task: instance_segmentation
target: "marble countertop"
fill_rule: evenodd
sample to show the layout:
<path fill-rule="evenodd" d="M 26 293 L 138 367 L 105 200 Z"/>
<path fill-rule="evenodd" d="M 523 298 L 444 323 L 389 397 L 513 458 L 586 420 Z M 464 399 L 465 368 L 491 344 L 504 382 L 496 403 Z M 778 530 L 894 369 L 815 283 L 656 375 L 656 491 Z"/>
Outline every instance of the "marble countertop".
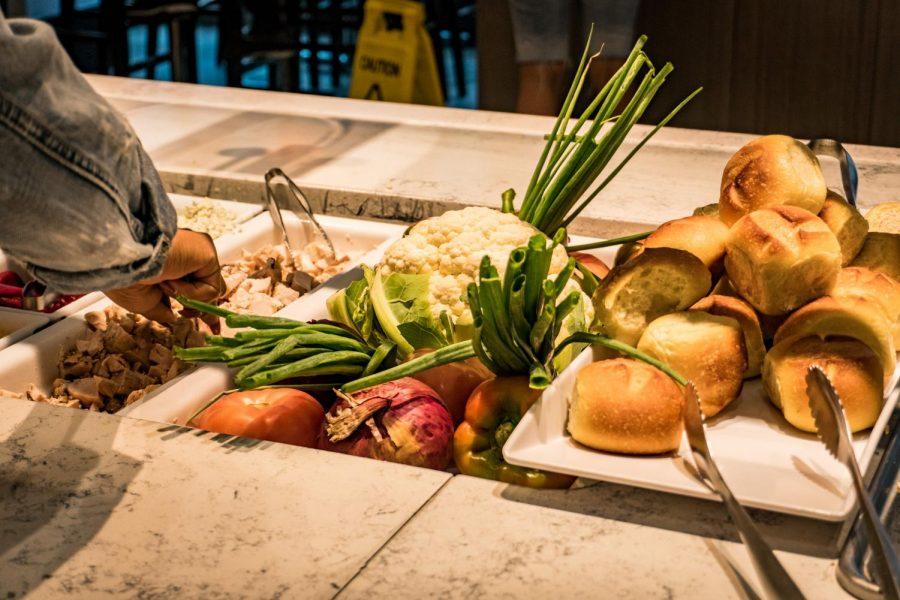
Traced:
<path fill-rule="evenodd" d="M 449 474 L 277 444 L 255 442 L 149 422 L 0 398 L 0 573 L 0 598 L 36 597 L 241 598 L 330 598 L 343 587 L 378 549 L 451 478 Z"/>
<path fill-rule="evenodd" d="M 499 206 L 501 191 L 511 187 L 522 194 L 553 122 L 550 118 L 490 112 L 381 103 L 245 89 L 234 89 L 89 75 L 90 83 L 128 117 L 162 174 L 170 191 L 257 202 L 262 198 L 262 176 L 270 167 L 280 166 L 306 190 L 316 208 L 332 214 L 411 221 L 469 204 Z M 690 213 L 694 207 L 717 201 L 722 168 L 733 152 L 755 136 L 667 127 L 651 140 L 575 224 L 574 232 L 605 236 L 636 231 Z M 849 145 L 860 172 L 860 206 L 865 207 L 895 198 L 900 185 L 900 149 Z M 648 126 L 635 126 L 618 154 L 627 153 L 648 131 Z M 839 187 L 840 177 L 835 160 L 824 161 L 829 182 Z"/>
<path fill-rule="evenodd" d="M 337 597 L 342 598 L 418 598 L 424 588 L 432 597 L 451 598 L 743 598 L 736 583 L 737 572 L 761 591 L 749 559 L 720 504 L 599 482 L 566 491 L 532 490 L 464 476 L 454 477 L 366 566 Z M 836 533 L 833 525 L 793 517 L 754 512 L 764 535 L 808 598 L 850 598 L 835 581 L 834 562 L 825 557 Z M 423 554 L 423 560 L 409 560 Z"/>

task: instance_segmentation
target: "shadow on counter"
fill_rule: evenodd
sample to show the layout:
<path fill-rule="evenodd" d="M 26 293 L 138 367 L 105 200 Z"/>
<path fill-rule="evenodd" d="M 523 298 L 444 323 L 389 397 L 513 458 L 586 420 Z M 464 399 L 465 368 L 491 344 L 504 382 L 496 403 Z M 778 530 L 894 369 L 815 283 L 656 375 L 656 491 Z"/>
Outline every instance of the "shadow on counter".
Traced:
<path fill-rule="evenodd" d="M 120 420 L 111 416 L 87 415 L 84 411 L 32 404 L 25 418 L 10 431 L 0 443 L 0 594 L 5 598 L 21 597 L 36 589 L 88 543 L 101 529 L 120 504 L 127 501 L 128 488 L 142 467 L 141 461 L 116 451 L 113 447 Z M 91 578 L 91 572 L 77 574 L 79 578 Z M 83 427 L 89 418 L 91 427 Z"/>
<path fill-rule="evenodd" d="M 570 490 L 535 490 L 523 487 L 498 485 L 495 494 L 505 499 L 522 503 L 705 537 L 740 543 L 740 538 L 723 505 L 718 502 L 693 498 L 605 482 L 578 479 Z M 820 557 L 832 558 L 837 554 L 837 538 L 841 524 L 821 521 L 749 508 L 749 513 L 765 538 L 774 549 Z"/>

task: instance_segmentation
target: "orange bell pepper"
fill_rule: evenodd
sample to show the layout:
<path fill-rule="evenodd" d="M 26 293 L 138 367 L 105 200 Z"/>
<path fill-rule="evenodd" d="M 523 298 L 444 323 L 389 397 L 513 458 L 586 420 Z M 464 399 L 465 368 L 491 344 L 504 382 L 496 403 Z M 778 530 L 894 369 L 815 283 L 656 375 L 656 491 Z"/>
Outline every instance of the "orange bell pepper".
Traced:
<path fill-rule="evenodd" d="M 574 477 L 511 465 L 504 461 L 501 450 L 518 422 L 540 395 L 541 391 L 530 388 L 527 377 L 502 377 L 485 381 L 474 390 L 467 401 L 464 420 L 457 429 L 454 436 L 454 456 L 457 467 L 463 474 L 536 488 L 567 488 L 574 482 Z"/>

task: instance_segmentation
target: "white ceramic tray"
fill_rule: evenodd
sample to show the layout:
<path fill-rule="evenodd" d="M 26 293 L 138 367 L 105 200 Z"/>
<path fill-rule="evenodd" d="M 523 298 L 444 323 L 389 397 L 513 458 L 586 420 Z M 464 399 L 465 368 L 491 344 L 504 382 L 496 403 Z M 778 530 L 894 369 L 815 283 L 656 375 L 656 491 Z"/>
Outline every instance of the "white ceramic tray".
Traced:
<path fill-rule="evenodd" d="M 0 353 L 0 388 L 15 392 L 23 392 L 32 382 L 46 393 L 57 375 L 57 359 L 60 348 L 69 346 L 86 331 L 85 314 L 97 310 L 102 310 L 112 302 L 104 298 Z M 338 251 L 357 255 L 350 263 L 377 262 L 387 244 L 402 235 L 405 226 L 325 216 L 318 219 L 331 237 Z M 281 241 L 267 215 L 259 215 L 265 218 L 246 225 L 240 236 L 231 244 L 225 235 L 216 242 L 222 263 L 239 258 L 241 247 L 254 250 L 268 243 Z M 283 309 L 278 315 L 293 316 L 297 310 L 304 310 L 293 306 L 316 294 L 310 306 L 321 305 L 324 311 L 324 300 L 335 289 L 353 279 L 345 272 Z M 145 402 L 166 393 L 190 377 L 189 388 L 207 380 L 196 370 L 190 370 L 150 393 L 141 402 Z M 286 226 L 299 231 L 304 227 L 293 215 L 285 215 Z M 124 416 L 140 403 L 136 403 L 117 413 Z"/>
<path fill-rule="evenodd" d="M 39 329 L 52 321 L 46 314 L 4 307 L 0 307 L 0 349 L 5 348 L 27 337 Z"/>
<path fill-rule="evenodd" d="M 824 520 L 837 521 L 846 519 L 852 511 L 855 499 L 849 474 L 844 466 L 833 458 L 816 437 L 793 428 L 767 398 L 760 379 L 745 381 L 741 396 L 721 413 L 707 422 L 707 437 L 714 458 L 737 499 L 744 505 Z M 513 464 L 702 498 L 718 498 L 691 474 L 692 465 L 686 437 L 676 455 L 628 456 L 596 451 L 576 443 L 566 432 L 567 413 L 577 371 L 594 359 L 589 348 L 583 352 L 544 393 L 519 423 L 503 449 L 504 459 Z M 882 414 L 872 429 L 854 436 L 854 448 L 863 472 L 870 465 L 875 448 L 900 396 L 899 367 L 894 373 Z"/>

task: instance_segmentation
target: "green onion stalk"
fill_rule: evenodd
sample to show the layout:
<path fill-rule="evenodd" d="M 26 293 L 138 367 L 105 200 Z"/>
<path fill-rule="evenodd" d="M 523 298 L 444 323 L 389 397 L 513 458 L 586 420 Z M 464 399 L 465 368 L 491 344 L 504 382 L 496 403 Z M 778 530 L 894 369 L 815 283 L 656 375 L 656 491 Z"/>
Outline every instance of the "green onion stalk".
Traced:
<path fill-rule="evenodd" d="M 631 129 L 643 115 L 673 69 L 670 62 L 658 70 L 643 51 L 647 37 L 640 37 L 623 65 L 596 95 L 570 127 L 575 105 L 581 93 L 591 62 L 599 55 L 589 56 L 588 52 L 593 32 L 592 28 L 568 93 L 533 172 L 517 215 L 549 236 L 562 227 L 568 227 L 581 211 L 601 192 L 644 145 L 703 89 L 698 88 L 675 107 L 635 145 L 633 149 L 611 169 L 606 177 L 591 190 L 595 182 L 607 168 Z M 516 212 L 513 204 L 514 192 L 509 190 L 503 194 L 503 212 Z"/>

